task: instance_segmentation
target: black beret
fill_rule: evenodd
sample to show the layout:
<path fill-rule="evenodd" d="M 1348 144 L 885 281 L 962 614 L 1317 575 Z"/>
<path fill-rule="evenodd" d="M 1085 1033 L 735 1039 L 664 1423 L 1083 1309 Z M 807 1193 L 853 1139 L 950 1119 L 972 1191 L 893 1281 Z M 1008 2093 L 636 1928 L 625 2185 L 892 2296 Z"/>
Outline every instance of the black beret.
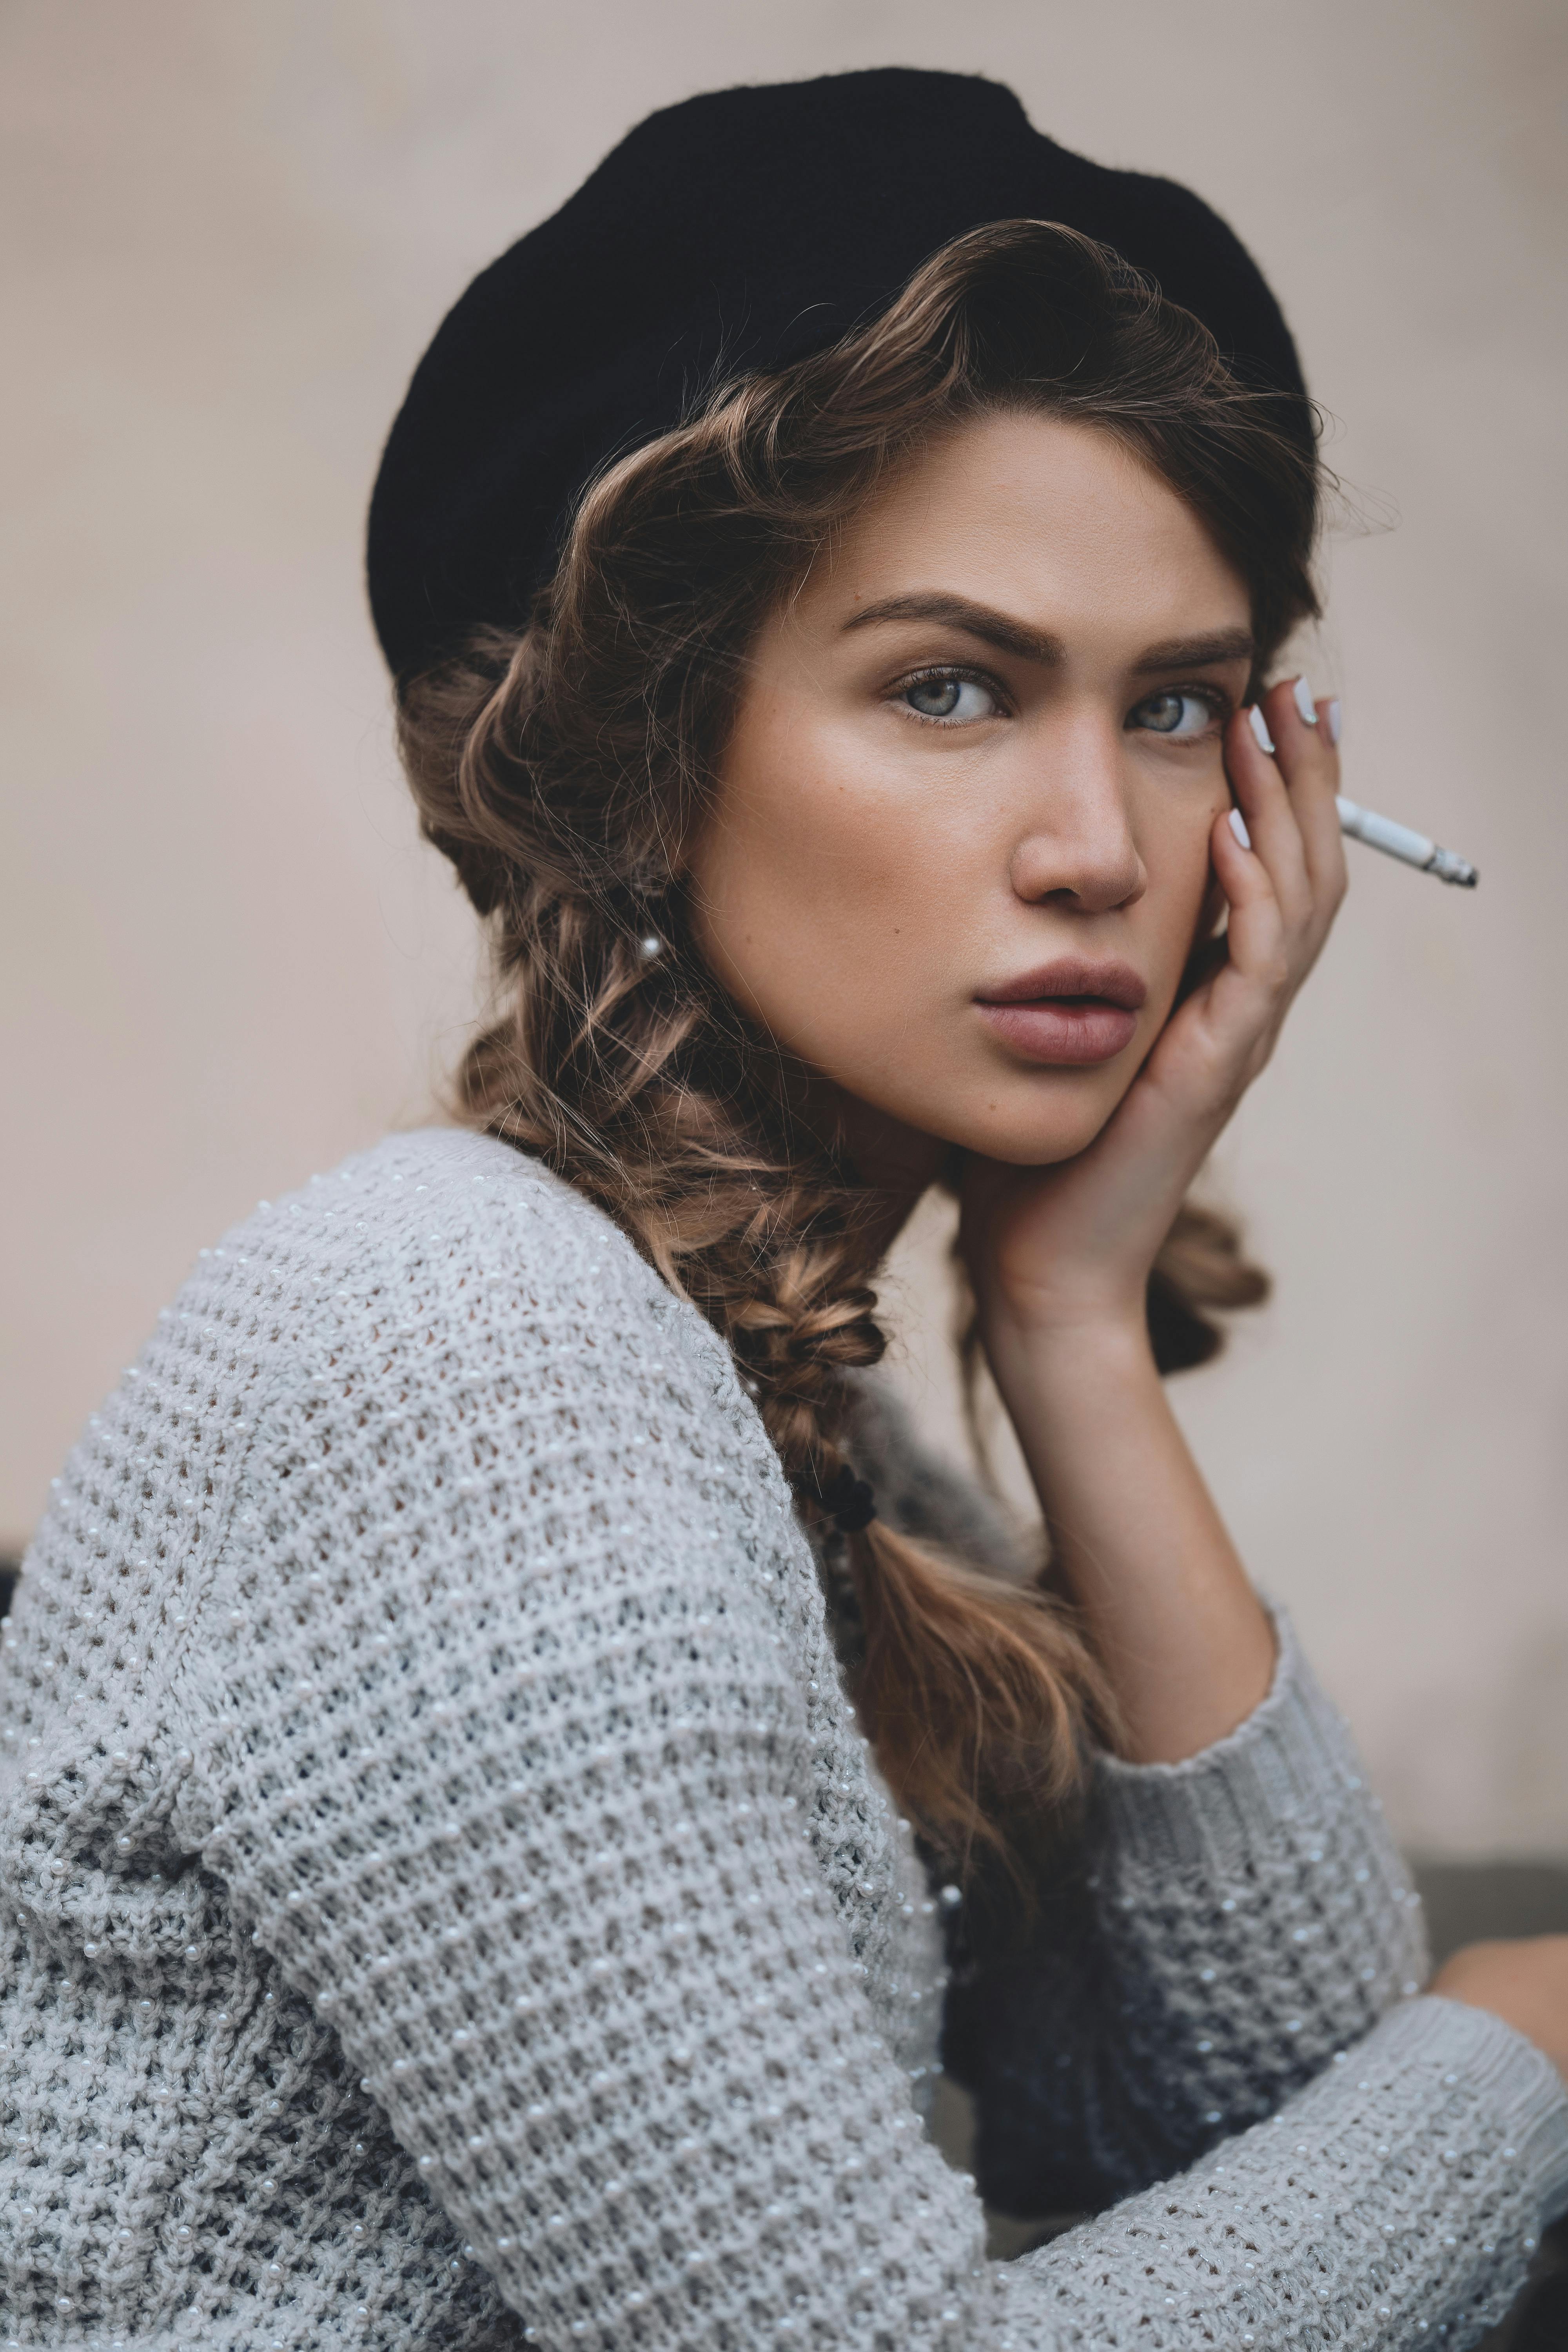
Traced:
<path fill-rule="evenodd" d="M 956 236 L 996 219 L 1057 220 L 1110 246 L 1205 323 L 1243 379 L 1282 395 L 1281 415 L 1302 436 L 1310 436 L 1300 364 L 1280 310 L 1256 266 L 1227 226 L 1191 191 L 1163 178 L 1099 166 L 1036 131 L 1010 89 L 975 76 L 890 68 L 703 94 L 653 114 L 631 131 L 563 205 L 478 276 L 443 322 L 418 367 L 386 446 L 370 509 L 367 573 L 375 629 L 395 676 L 417 675 L 482 623 L 514 624 L 553 566 L 574 499 L 604 462 L 674 426 L 711 383 L 749 369 L 774 368 L 820 350 L 887 305 L 922 260 Z"/>

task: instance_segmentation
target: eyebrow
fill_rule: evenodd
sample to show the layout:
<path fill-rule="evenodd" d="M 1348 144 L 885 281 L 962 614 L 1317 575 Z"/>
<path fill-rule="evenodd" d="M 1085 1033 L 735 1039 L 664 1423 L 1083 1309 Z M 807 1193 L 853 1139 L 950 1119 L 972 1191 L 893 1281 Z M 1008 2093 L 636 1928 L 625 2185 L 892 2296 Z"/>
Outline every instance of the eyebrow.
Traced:
<path fill-rule="evenodd" d="M 914 593 L 886 598 L 863 607 L 845 623 L 845 632 L 879 624 L 926 620 L 952 626 L 1000 650 L 1043 667 L 1059 667 L 1067 656 L 1060 638 L 1029 627 L 990 607 L 960 596 L 937 593 Z M 1148 675 L 1230 662 L 1251 661 L 1257 647 L 1250 631 L 1237 627 L 1161 642 L 1145 649 L 1131 666 L 1134 675 Z"/>
<path fill-rule="evenodd" d="M 1131 666 L 1135 674 L 1149 674 L 1234 662 L 1252 663 L 1257 648 L 1251 631 L 1235 626 L 1190 637 L 1163 641 L 1146 649 Z"/>

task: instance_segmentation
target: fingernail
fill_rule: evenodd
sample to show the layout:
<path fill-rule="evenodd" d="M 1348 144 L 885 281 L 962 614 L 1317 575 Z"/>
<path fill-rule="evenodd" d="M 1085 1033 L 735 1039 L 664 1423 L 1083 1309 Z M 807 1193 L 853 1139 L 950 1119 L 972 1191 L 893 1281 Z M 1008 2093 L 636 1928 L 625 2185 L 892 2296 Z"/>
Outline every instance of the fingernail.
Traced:
<path fill-rule="evenodd" d="M 1338 698 L 1329 702 L 1327 712 L 1327 725 L 1331 742 L 1336 747 L 1340 744 L 1342 732 L 1342 704 Z"/>
<path fill-rule="evenodd" d="M 1250 849 L 1252 845 L 1249 832 L 1243 815 L 1239 809 L 1232 808 L 1229 813 L 1229 824 L 1235 837 L 1243 848 Z"/>
<path fill-rule="evenodd" d="M 1260 749 L 1267 754 L 1273 754 L 1276 749 L 1259 705 L 1248 706 L 1247 717 L 1250 728 Z"/>
<path fill-rule="evenodd" d="M 1314 727 L 1317 723 L 1317 712 L 1311 689 L 1309 681 L 1303 677 L 1299 677 L 1293 683 L 1292 692 L 1296 709 L 1304 724 Z"/>

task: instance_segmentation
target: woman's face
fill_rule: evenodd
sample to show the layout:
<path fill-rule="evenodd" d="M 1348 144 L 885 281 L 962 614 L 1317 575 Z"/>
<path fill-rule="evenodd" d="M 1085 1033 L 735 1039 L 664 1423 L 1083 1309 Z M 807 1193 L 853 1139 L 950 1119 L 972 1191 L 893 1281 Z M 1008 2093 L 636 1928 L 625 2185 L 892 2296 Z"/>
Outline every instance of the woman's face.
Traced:
<path fill-rule="evenodd" d="M 908 1159 L 926 1138 L 1020 1165 L 1056 1162 L 1084 1149 L 1120 1102 L 1168 1014 L 1208 896 L 1210 827 L 1229 801 L 1221 736 L 1250 673 L 1247 592 L 1192 510 L 1142 463 L 1094 425 L 1006 413 L 961 426 L 898 473 L 761 634 L 724 764 L 717 805 L 690 861 L 697 937 L 713 970 L 762 1024 L 842 1094 L 847 1132 Z"/>

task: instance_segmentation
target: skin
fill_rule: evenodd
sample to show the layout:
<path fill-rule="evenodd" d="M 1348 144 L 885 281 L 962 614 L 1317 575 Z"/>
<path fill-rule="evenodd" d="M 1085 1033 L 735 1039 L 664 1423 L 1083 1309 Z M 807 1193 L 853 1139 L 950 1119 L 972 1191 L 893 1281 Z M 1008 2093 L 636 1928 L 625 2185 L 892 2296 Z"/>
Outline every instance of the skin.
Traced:
<path fill-rule="evenodd" d="M 690 854 L 691 902 L 701 950 L 737 1000 L 813 1072 L 818 1114 L 836 1124 L 882 1204 L 889 1242 L 957 1146 L 963 1156 L 961 1236 L 990 1367 L 1030 1468 L 1059 1568 L 1106 1662 L 1133 1759 L 1173 1762 L 1235 1729 L 1267 1694 L 1275 1660 L 1272 1631 L 1170 1410 L 1150 1349 L 1143 1303 L 1151 1264 L 1194 1177 L 1272 1048 L 1290 1003 L 1318 957 L 1345 887 L 1334 747 L 1281 683 L 1260 702 L 1276 756 L 1260 749 L 1242 706 L 1251 668 L 1248 592 L 1200 521 L 1168 486 L 1098 426 L 1010 413 L 965 423 L 897 471 L 758 636 L 714 811 Z M 1568 2067 L 1568 1937 L 1471 1948 L 1440 1971 L 1433 1989 L 1496 2011 Z M 1126 1005 L 998 1014 L 997 992 L 1063 958 L 1092 968 L 1044 984 L 1083 995 L 1120 966 Z M 1227 950 L 1194 966 L 1224 908 Z M 1231 829 L 1232 805 L 1244 813 L 1250 848 Z"/>

